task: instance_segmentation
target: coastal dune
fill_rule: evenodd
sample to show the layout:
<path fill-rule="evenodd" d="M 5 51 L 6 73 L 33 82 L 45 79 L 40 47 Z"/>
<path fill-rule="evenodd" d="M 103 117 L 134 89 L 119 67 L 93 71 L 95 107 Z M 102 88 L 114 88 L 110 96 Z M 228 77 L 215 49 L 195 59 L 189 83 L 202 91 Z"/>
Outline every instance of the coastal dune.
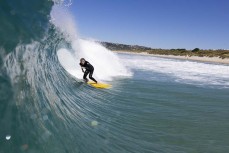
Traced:
<path fill-rule="evenodd" d="M 207 62 L 215 63 L 228 64 L 229 66 L 229 59 L 227 58 L 223 59 L 219 57 L 209 57 L 203 56 L 205 57 L 193 56 L 183 56 L 167 55 L 151 54 L 150 54 L 146 52 L 137 52 L 127 51 L 117 50 L 113 52 L 119 53 L 134 54 L 138 54 L 148 56 L 152 56 L 166 58 L 178 59 L 185 60 L 190 60 L 194 61 Z"/>

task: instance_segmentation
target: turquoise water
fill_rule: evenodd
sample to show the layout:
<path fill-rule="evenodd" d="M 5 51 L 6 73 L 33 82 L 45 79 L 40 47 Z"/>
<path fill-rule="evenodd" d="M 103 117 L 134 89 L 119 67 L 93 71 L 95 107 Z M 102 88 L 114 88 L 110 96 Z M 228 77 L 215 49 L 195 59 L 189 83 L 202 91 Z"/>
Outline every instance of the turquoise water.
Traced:
<path fill-rule="evenodd" d="M 73 40 L 69 41 L 64 32 L 60 32 L 51 21 L 49 13 L 53 4 L 49 1 L 37 1 L 24 3 L 23 1 L 14 2 L 10 1 L 0 1 L 0 16 L 4 24 L 0 24 L 0 30 L 5 32 L 5 36 L 0 35 L 0 49 L 0 153 L 44 153 L 155 153 L 194 153 L 211 152 L 224 153 L 229 151 L 229 101 L 229 66 L 225 65 L 154 57 L 129 54 L 118 54 L 110 52 L 99 44 L 92 41 Z M 93 88 L 82 82 L 82 76 L 78 64 L 79 55 L 88 58 L 95 67 L 95 76 L 98 80 L 112 84 L 112 89 L 101 90 Z M 10 40 L 12 27 L 19 30 Z M 33 28 L 31 24 L 36 22 L 43 26 Z M 23 9 L 28 7 L 32 9 Z M 4 39 L 7 34 L 8 38 Z"/>
<path fill-rule="evenodd" d="M 229 94 L 228 86 L 225 87 L 226 81 L 220 85 L 216 83 L 219 78 L 210 78 L 211 76 L 204 78 L 207 79 L 212 80 L 212 82 L 204 83 L 200 79 L 199 84 L 196 79 L 187 81 L 185 79 L 181 81 L 173 76 L 168 75 L 166 72 L 160 73 L 153 71 L 146 71 L 151 68 L 145 67 L 144 70 L 138 69 L 134 66 L 134 74 L 133 78 L 121 81 L 121 84 L 115 92 L 118 100 L 113 100 L 115 104 L 119 105 L 122 110 L 118 121 L 119 125 L 118 129 L 124 129 L 125 131 L 122 139 L 124 144 L 126 135 L 132 138 L 128 139 L 132 145 L 130 146 L 138 146 L 139 150 L 133 149 L 137 152 L 226 152 L 229 150 L 228 145 L 229 136 L 227 130 L 229 125 L 227 122 L 229 118 L 228 105 Z M 195 64 L 199 65 L 197 68 L 201 68 L 201 65 L 209 66 L 209 69 L 219 65 L 178 60 L 166 59 L 133 55 L 126 54 L 124 58 L 128 58 L 134 61 L 138 59 L 143 63 L 146 62 L 145 59 L 150 60 L 157 60 L 157 62 L 167 62 L 181 64 L 185 65 L 186 61 L 196 69 Z M 190 71 L 189 75 L 198 75 L 191 70 Z M 207 74 L 207 69 L 201 72 Z M 225 66 L 227 73 L 229 72 L 227 66 Z M 222 75 L 218 74 L 218 77 L 223 77 Z M 132 64 L 129 60 L 128 64 Z M 175 72 L 182 73 L 178 71 Z M 177 79 L 178 81 L 173 81 Z"/>

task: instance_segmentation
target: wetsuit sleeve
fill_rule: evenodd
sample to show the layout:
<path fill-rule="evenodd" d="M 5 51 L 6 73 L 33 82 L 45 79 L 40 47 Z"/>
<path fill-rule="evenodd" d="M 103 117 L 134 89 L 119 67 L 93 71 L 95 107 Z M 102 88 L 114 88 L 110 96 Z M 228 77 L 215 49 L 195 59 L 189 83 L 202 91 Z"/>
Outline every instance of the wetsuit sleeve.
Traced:
<path fill-rule="evenodd" d="M 78 64 L 81 66 L 81 69 L 84 74 L 84 71 L 81 63 Z"/>

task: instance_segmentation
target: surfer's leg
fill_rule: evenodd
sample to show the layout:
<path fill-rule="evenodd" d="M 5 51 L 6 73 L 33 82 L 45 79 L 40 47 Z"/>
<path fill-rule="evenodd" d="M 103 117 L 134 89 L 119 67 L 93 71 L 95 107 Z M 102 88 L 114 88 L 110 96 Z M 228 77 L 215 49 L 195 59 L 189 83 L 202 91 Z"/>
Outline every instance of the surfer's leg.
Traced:
<path fill-rule="evenodd" d="M 89 73 L 89 78 L 95 82 L 96 83 L 98 82 L 92 77 L 94 69 L 93 71 L 92 69 Z"/>
<path fill-rule="evenodd" d="M 89 71 L 87 69 L 84 73 L 83 78 L 85 81 L 86 82 L 88 82 L 87 76 L 89 73 Z"/>

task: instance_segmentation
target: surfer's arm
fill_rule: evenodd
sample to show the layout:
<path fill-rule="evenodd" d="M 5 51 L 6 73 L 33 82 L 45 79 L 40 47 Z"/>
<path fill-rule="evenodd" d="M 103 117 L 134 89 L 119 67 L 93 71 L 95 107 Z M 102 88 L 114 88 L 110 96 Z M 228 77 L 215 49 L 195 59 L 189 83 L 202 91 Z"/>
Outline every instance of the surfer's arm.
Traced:
<path fill-rule="evenodd" d="M 81 67 L 83 74 L 84 72 L 83 67 Z"/>
<path fill-rule="evenodd" d="M 81 68 L 82 72 L 84 73 L 83 67 L 81 63 L 78 64 L 82 67 Z"/>

